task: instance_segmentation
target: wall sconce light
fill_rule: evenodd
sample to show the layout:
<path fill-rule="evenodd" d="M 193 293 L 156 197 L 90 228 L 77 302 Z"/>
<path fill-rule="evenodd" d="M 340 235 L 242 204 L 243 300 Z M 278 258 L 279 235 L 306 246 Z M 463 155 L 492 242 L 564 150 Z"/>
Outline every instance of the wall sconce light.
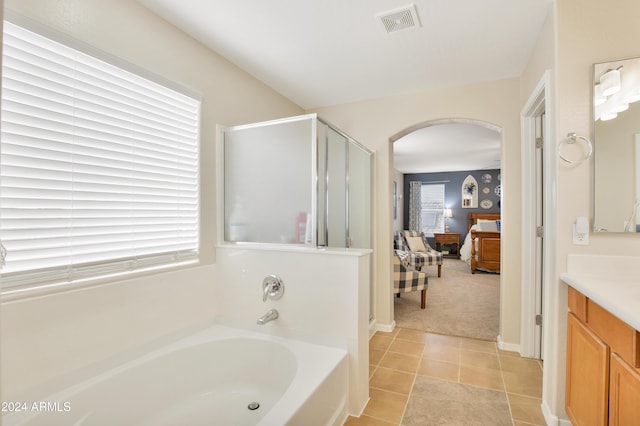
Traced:
<path fill-rule="evenodd" d="M 601 115 L 600 118 L 601 121 L 607 121 L 615 119 L 617 117 L 617 113 L 615 112 L 609 112 Z"/>
<path fill-rule="evenodd" d="M 449 233 L 450 231 L 449 225 L 448 223 L 448 219 L 453 217 L 452 214 L 452 209 L 450 208 L 445 208 L 443 212 L 443 216 L 445 219 L 445 233 Z"/>
<path fill-rule="evenodd" d="M 607 97 L 616 93 L 621 89 L 621 82 L 620 69 L 622 66 L 614 70 L 609 70 L 602 75 L 599 79 L 602 93 L 605 97 Z"/>
<path fill-rule="evenodd" d="M 616 114 L 617 113 L 623 112 L 629 109 L 629 104 L 627 103 L 621 103 L 613 108 L 613 110 Z"/>
<path fill-rule="evenodd" d="M 607 99 L 606 98 L 603 94 L 601 85 L 599 83 L 595 85 L 594 90 L 594 104 L 595 106 L 599 106 L 605 103 Z"/>
<path fill-rule="evenodd" d="M 639 101 L 640 101 L 640 90 L 637 90 L 629 96 L 626 100 L 627 103 L 633 103 Z"/>

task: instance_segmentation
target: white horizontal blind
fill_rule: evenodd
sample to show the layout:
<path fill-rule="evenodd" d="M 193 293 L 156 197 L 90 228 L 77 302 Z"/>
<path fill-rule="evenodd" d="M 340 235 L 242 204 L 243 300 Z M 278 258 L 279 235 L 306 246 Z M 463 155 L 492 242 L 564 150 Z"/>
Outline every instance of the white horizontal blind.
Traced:
<path fill-rule="evenodd" d="M 172 264 L 197 258 L 199 241 L 199 188 L 198 151 L 200 102 L 168 88 L 10 23 L 4 23 L 0 204 L 0 239 L 6 250 L 6 263 L 2 269 L 3 287 L 64 282 L 137 270 L 159 265 Z"/>
<path fill-rule="evenodd" d="M 443 214 L 444 208 L 445 184 L 422 184 L 421 189 L 421 217 L 423 232 L 427 235 L 432 237 L 434 233 L 440 233 L 444 232 L 444 227 Z"/>

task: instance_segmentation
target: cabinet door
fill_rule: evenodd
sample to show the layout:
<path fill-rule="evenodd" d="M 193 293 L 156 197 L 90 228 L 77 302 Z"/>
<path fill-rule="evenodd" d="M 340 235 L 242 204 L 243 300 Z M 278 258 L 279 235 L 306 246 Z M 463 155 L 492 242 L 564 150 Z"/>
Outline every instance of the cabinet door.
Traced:
<path fill-rule="evenodd" d="M 640 425 L 640 374 L 629 366 L 625 361 L 616 354 L 611 354 L 610 381 L 610 401 L 609 412 L 610 425 L 618 425 L 623 426 Z"/>
<path fill-rule="evenodd" d="M 567 323 L 567 355 L 566 410 L 574 426 L 587 426 L 606 425 L 608 416 L 609 356 L 609 347 L 602 341 L 571 313 L 569 313 Z"/>

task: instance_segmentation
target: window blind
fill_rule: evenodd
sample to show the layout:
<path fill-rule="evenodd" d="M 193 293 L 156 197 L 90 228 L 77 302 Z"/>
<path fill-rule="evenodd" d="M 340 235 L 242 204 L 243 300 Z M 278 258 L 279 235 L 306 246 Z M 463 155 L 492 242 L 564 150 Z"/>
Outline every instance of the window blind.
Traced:
<path fill-rule="evenodd" d="M 197 259 L 199 242 L 199 184 L 198 153 L 200 101 L 21 27 L 4 21 L 0 182 L 0 240 L 6 251 L 2 273 L 3 288 L 8 287 L 66 282 Z"/>
<path fill-rule="evenodd" d="M 423 184 L 421 187 L 421 218 L 423 231 L 426 235 L 433 236 L 433 233 L 439 233 L 444 232 L 444 227 L 443 214 L 444 208 L 445 184 Z"/>

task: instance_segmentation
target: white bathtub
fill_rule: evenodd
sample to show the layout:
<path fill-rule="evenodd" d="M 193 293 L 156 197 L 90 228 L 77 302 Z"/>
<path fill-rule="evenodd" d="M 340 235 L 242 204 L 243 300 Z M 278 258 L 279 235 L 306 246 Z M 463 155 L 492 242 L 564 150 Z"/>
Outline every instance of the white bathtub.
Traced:
<path fill-rule="evenodd" d="M 346 416 L 348 388 L 347 350 L 328 347 L 215 325 L 163 347 L 120 364 L 92 377 L 77 382 L 46 396 L 31 395 L 19 401 L 3 401 L 3 421 L 4 425 L 182 425 L 341 425 Z M 251 410 L 247 407 L 254 402 L 260 403 L 259 409 Z"/>

